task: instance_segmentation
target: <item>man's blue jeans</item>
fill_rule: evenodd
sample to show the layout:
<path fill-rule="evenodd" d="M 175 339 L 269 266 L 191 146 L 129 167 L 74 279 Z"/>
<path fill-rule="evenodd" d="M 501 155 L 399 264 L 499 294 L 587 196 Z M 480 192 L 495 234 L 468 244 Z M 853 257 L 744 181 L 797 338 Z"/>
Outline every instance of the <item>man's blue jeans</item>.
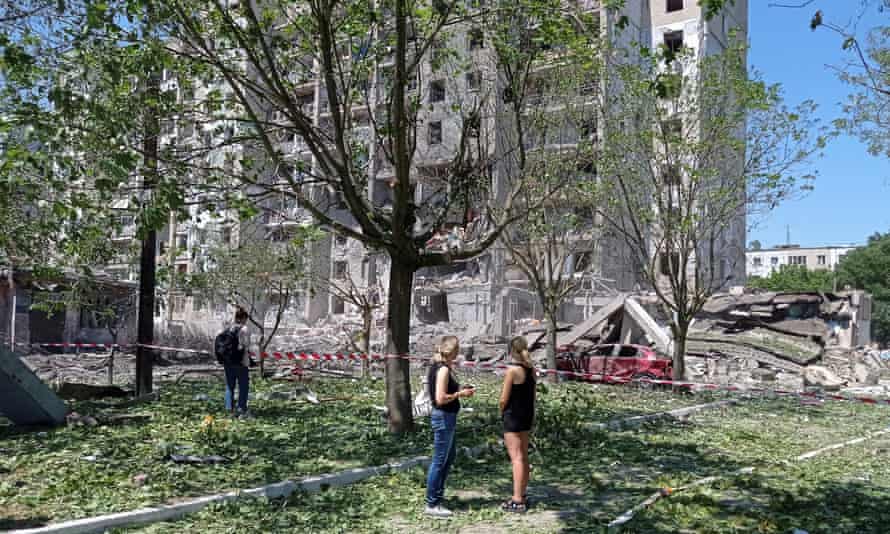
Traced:
<path fill-rule="evenodd" d="M 446 412 L 433 408 L 431 416 L 431 425 L 434 432 L 434 447 L 432 461 L 428 471 L 426 493 L 426 504 L 431 507 L 440 505 L 443 498 L 445 482 L 456 453 L 455 437 L 457 413 Z"/>
<path fill-rule="evenodd" d="M 233 407 L 234 391 L 237 383 L 238 393 L 238 397 L 237 406 L 239 411 L 243 412 L 247 411 L 247 407 L 249 387 L 249 370 L 247 366 L 241 365 L 224 365 L 226 383 L 225 398 L 225 406 L 227 411 L 232 411 Z"/>

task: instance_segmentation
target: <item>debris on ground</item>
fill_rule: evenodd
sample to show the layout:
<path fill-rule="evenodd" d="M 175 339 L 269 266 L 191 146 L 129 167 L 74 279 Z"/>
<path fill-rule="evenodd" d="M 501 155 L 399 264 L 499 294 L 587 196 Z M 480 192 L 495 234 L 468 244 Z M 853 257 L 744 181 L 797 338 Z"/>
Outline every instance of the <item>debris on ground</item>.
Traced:
<path fill-rule="evenodd" d="M 130 396 L 134 393 L 118 386 L 98 385 L 85 383 L 65 382 L 58 386 L 57 394 L 61 397 L 70 400 L 75 400 L 80 401 L 107 398 L 125 398 Z"/>
<path fill-rule="evenodd" d="M 816 386 L 828 391 L 838 391 L 842 387 L 846 385 L 846 382 L 826 367 L 818 365 L 810 365 L 805 368 L 804 373 L 804 383 L 808 386 Z"/>
<path fill-rule="evenodd" d="M 170 461 L 179 464 L 205 464 L 216 465 L 228 463 L 232 460 L 225 457 L 217 455 L 204 456 L 172 454 L 168 457 Z"/>
<path fill-rule="evenodd" d="M 76 412 L 72 412 L 66 417 L 66 421 L 69 426 L 86 426 L 93 427 L 98 425 L 98 421 L 94 417 L 81 415 Z"/>

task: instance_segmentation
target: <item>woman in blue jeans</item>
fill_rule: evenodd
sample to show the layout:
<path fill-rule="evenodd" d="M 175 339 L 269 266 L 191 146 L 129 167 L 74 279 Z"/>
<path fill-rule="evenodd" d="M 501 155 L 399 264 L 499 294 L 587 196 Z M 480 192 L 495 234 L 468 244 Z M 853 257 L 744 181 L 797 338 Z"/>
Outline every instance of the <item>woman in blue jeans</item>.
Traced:
<path fill-rule="evenodd" d="M 473 388 L 461 388 L 454 377 L 453 364 L 459 351 L 459 342 L 455 336 L 445 336 L 438 349 L 438 354 L 433 357 L 428 379 L 431 401 L 433 405 L 431 416 L 431 425 L 434 432 L 434 450 L 427 478 L 426 501 L 425 514 L 436 517 L 449 517 L 453 513 L 442 505 L 445 482 L 456 453 L 455 435 L 457 418 L 460 407 L 459 399 L 471 397 L 474 393 Z"/>

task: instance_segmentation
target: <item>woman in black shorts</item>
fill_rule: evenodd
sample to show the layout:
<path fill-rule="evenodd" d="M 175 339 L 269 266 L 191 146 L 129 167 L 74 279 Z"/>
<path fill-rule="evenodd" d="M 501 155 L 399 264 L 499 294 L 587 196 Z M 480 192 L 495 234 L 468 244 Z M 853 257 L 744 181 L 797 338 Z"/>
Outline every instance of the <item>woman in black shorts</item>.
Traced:
<path fill-rule="evenodd" d="M 505 444 L 512 463 L 513 481 L 513 497 L 502 506 L 505 511 L 516 512 L 524 512 L 528 509 L 526 493 L 530 474 L 528 453 L 529 445 L 529 433 L 532 427 L 534 416 L 535 390 L 535 377 L 526 339 L 522 337 L 515 337 L 510 344 L 510 350 L 512 361 L 506 372 L 500 398 L 500 408 L 503 420 Z"/>

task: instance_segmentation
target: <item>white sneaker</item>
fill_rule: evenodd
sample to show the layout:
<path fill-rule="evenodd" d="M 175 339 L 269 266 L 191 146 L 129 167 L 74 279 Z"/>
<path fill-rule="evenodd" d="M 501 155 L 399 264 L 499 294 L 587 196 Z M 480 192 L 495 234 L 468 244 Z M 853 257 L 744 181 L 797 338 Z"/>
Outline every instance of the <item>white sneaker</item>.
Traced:
<path fill-rule="evenodd" d="M 452 517 L 454 513 L 440 505 L 438 505 L 433 507 L 427 506 L 424 511 L 425 514 L 433 517 L 444 518 Z"/>

